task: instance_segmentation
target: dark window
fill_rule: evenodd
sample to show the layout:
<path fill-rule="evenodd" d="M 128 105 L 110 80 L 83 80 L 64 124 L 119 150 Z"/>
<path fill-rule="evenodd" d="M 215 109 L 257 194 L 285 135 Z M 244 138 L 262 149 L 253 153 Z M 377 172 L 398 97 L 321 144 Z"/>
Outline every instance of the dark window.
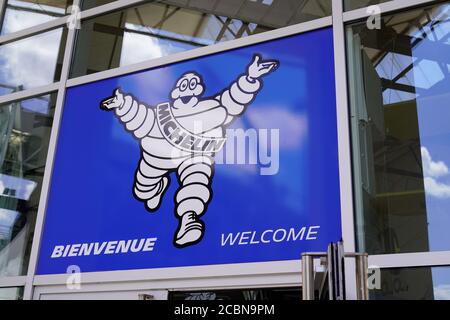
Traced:
<path fill-rule="evenodd" d="M 251 289 L 229 290 L 214 290 L 208 291 L 186 292 L 176 292 L 178 291 L 169 292 L 168 300 L 220 300 L 224 301 L 231 300 L 260 301 L 266 301 L 281 300 L 286 301 L 284 300 L 300 301 L 302 296 L 300 288 L 271 288 L 269 289 Z"/>
<path fill-rule="evenodd" d="M 380 281 L 381 285 L 381 290 L 370 290 L 370 299 L 375 300 L 450 300 L 450 267 L 420 267 L 416 268 L 404 268 L 382 269 Z"/>
<path fill-rule="evenodd" d="M 345 11 L 348 11 L 365 7 L 375 5 L 386 2 L 393 1 L 391 0 L 344 0 L 344 7 Z"/>

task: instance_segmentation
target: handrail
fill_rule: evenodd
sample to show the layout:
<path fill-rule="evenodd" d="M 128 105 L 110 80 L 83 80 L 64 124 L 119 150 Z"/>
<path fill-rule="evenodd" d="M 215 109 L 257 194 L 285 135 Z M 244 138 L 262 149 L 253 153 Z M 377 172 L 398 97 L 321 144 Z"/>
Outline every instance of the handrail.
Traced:
<path fill-rule="evenodd" d="M 358 253 L 350 252 L 340 253 L 338 248 L 342 248 L 342 242 L 335 244 L 330 244 L 328 252 L 309 252 L 302 254 L 302 292 L 303 300 L 315 300 L 314 274 L 315 276 L 314 260 L 326 258 L 325 260 L 329 283 L 329 292 L 330 300 L 341 300 L 345 299 L 345 273 L 343 267 L 343 259 L 348 258 L 355 258 L 355 264 L 357 292 L 357 300 L 369 300 L 368 281 L 368 253 Z M 332 253 L 332 248 L 336 249 L 334 253 Z M 338 262 L 341 258 L 342 262 Z M 342 263 L 341 267 L 338 263 Z"/>

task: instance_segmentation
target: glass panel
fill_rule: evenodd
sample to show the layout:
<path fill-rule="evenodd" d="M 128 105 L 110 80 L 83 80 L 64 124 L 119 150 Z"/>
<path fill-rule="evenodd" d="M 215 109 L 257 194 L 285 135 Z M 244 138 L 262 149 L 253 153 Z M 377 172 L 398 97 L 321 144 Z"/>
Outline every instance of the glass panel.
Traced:
<path fill-rule="evenodd" d="M 358 250 L 376 254 L 450 250 L 450 234 L 447 229 L 450 224 L 450 144 L 450 104 L 450 33 L 450 4 L 443 4 L 388 16 L 382 19 L 383 27 L 379 30 L 368 30 L 365 23 L 355 25 L 349 28 L 348 47 L 349 63 L 355 182 L 358 243 Z"/>
<path fill-rule="evenodd" d="M 348 11 L 369 6 L 378 4 L 391 1 L 393 0 L 344 0 L 344 10 L 347 11 Z"/>
<path fill-rule="evenodd" d="M 385 269 L 381 269 L 381 290 L 370 290 L 370 299 L 375 300 L 450 300 L 450 267 L 422 267 L 418 268 L 407 268 Z"/>
<path fill-rule="evenodd" d="M 73 4 L 73 0 L 7 0 L 7 3 L 3 23 L 1 30 L 1 34 L 6 34 L 18 31 L 50 21 L 63 16 L 69 12 L 68 7 Z"/>
<path fill-rule="evenodd" d="M 24 288 L 22 287 L 13 287 L 9 288 L 0 288 L 0 300 L 22 300 L 23 298 L 23 294 Z"/>
<path fill-rule="evenodd" d="M 9 104 L 0 105 L 0 276 L 14 276 L 26 274 L 37 212 L 42 181 L 44 172 L 56 98 L 56 93 L 44 96 Z"/>
<path fill-rule="evenodd" d="M 167 1 L 167 3 L 180 3 L 176 5 L 168 5 L 161 1 L 157 3 L 151 3 L 87 20 L 83 22 L 77 38 L 76 51 L 71 73 L 71 77 L 76 77 L 167 55 L 220 42 L 239 38 L 277 28 L 326 16 L 331 15 L 331 0 L 306 0 L 302 1 L 292 0 L 266 0 L 257 2 L 248 0 L 231 1 L 227 0 L 206 1 L 195 1 Z"/>
<path fill-rule="evenodd" d="M 66 34 L 66 29 L 57 29 L 42 34 L 0 46 L 0 95 L 6 94 L 49 84 L 59 80 L 60 76 L 65 44 Z"/>
<path fill-rule="evenodd" d="M 89 9 L 102 5 L 116 1 L 117 0 L 83 0 L 81 6 L 82 10 L 86 10 Z"/>

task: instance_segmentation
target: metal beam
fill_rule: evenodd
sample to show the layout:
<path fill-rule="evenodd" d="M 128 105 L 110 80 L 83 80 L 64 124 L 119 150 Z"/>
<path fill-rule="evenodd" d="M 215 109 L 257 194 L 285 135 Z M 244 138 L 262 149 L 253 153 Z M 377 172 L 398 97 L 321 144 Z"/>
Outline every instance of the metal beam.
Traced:
<path fill-rule="evenodd" d="M 150 28 L 148 32 L 146 31 L 142 31 L 126 28 L 117 27 L 98 23 L 94 23 L 93 30 L 97 32 L 114 35 L 122 35 L 125 33 L 129 33 L 142 35 L 152 37 L 183 43 L 199 47 L 208 45 L 211 43 L 202 43 L 169 36 L 158 34 L 152 33 Z"/>
<path fill-rule="evenodd" d="M 391 80 L 385 79 L 386 78 L 381 78 L 381 82 L 382 84 L 383 90 L 391 89 L 394 90 L 401 91 L 414 94 L 416 93 L 416 88 L 413 86 L 408 85 L 404 84 L 397 83 Z"/>

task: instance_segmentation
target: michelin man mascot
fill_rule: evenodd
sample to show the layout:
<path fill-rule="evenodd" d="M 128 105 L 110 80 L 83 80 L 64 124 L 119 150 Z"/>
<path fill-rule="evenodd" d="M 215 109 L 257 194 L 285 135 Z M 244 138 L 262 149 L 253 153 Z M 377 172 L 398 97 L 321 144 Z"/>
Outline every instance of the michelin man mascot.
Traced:
<path fill-rule="evenodd" d="M 194 72 L 185 73 L 177 82 L 171 93 L 169 102 L 160 104 L 155 107 L 151 107 L 124 93 L 118 87 L 114 92 L 113 96 L 102 101 L 101 108 L 108 111 L 113 111 L 119 120 L 131 134 L 141 142 L 141 158 L 135 174 L 134 195 L 138 200 L 144 202 L 148 211 L 153 212 L 159 208 L 162 197 L 170 182 L 170 172 L 176 172 L 179 182 L 179 188 L 175 195 L 175 211 L 180 223 L 174 237 L 174 246 L 181 248 L 201 242 L 205 227 L 200 219 L 206 211 L 212 195 L 211 186 L 214 169 L 214 155 L 221 150 L 226 141 L 225 130 L 235 118 L 243 114 L 262 88 L 262 77 L 276 70 L 279 65 L 278 61 L 262 61 L 261 55 L 255 55 L 246 72 L 221 93 L 209 98 L 202 98 L 205 88 L 201 76 Z"/>

